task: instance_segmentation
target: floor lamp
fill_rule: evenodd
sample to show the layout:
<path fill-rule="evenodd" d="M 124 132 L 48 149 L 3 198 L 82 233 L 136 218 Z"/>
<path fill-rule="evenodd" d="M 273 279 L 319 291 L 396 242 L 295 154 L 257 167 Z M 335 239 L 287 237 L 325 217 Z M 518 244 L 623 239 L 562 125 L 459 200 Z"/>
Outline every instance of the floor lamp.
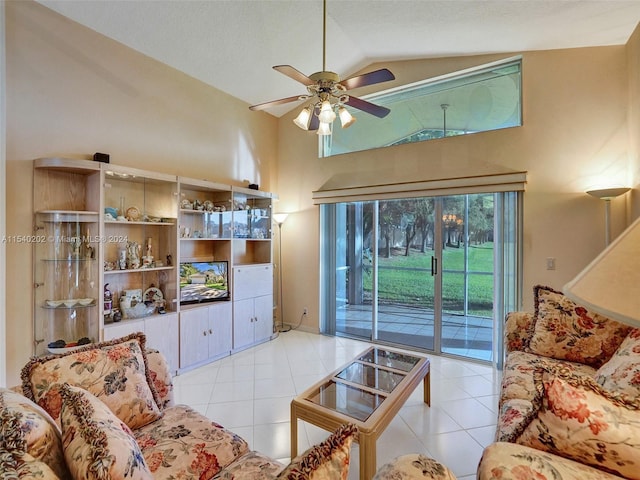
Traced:
<path fill-rule="evenodd" d="M 284 326 L 283 295 L 282 289 L 283 283 L 282 279 L 283 275 L 282 260 L 282 226 L 288 215 L 287 213 L 273 213 L 273 220 L 277 223 L 279 231 L 278 233 L 279 239 L 279 262 L 278 266 L 279 272 L 278 271 L 279 283 L 279 301 L 280 325 L 276 327 L 278 332 L 286 332 L 291 330 L 291 326 Z"/>
<path fill-rule="evenodd" d="M 590 195 L 605 201 L 605 246 L 608 246 L 610 242 L 610 206 L 611 200 L 629 191 L 631 188 L 621 187 L 617 188 L 611 188 L 586 191 Z"/>

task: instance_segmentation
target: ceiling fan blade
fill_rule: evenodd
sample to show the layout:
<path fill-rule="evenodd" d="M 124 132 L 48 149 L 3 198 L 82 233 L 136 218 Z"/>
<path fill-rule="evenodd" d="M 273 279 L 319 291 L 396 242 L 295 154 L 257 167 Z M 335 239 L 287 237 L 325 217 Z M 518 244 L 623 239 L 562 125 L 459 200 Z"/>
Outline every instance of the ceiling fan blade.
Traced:
<path fill-rule="evenodd" d="M 294 96 L 280 99 L 259 104 L 250 106 L 249 109 L 255 111 L 262 110 L 274 106 L 292 102 L 302 100 L 299 95 Z"/>
<path fill-rule="evenodd" d="M 381 69 L 375 71 L 348 78 L 340 82 L 346 89 L 352 89 L 396 79 L 392 72 L 387 69 Z"/>
<path fill-rule="evenodd" d="M 289 65 L 278 65 L 273 67 L 273 69 L 301 83 L 306 86 L 315 84 L 316 83 L 307 76 L 298 70 L 293 67 Z"/>
<path fill-rule="evenodd" d="M 383 118 L 390 113 L 390 109 L 382 106 L 376 105 L 367 101 L 349 95 L 349 100 L 346 102 L 348 105 L 378 117 Z"/>
<path fill-rule="evenodd" d="M 312 114 L 308 130 L 310 131 L 314 131 L 318 129 L 319 127 L 319 119 L 317 115 L 313 114 Z"/>

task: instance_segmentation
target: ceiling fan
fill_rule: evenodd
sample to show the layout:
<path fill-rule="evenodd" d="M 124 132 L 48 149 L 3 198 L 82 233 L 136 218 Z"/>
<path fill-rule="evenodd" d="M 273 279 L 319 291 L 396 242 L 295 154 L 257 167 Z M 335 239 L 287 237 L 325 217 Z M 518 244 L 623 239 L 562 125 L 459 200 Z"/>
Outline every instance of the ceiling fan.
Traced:
<path fill-rule="evenodd" d="M 391 111 L 387 108 L 347 94 L 348 90 L 396 79 L 388 69 L 381 69 L 340 80 L 339 74 L 326 70 L 326 0 L 323 0 L 323 70 L 307 76 L 290 65 L 279 65 L 272 67 L 277 71 L 305 85 L 307 89 L 307 94 L 293 96 L 250 106 L 250 110 L 255 111 L 266 109 L 273 106 L 299 101 L 312 100 L 300 113 L 293 122 L 303 130 L 317 130 L 318 135 L 331 135 L 331 126 L 337 115 L 341 120 L 342 128 L 346 128 L 355 122 L 355 118 L 346 109 L 345 104 L 380 118 L 385 117 Z"/>

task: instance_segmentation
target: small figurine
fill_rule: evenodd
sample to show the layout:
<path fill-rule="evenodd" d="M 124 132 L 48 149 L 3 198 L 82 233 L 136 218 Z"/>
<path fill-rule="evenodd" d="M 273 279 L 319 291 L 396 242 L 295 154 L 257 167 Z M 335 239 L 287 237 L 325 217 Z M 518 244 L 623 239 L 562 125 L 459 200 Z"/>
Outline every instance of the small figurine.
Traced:
<path fill-rule="evenodd" d="M 169 253 L 166 257 L 167 262 L 167 266 L 171 266 L 173 265 L 172 260 L 172 255 L 170 254 Z"/>
<path fill-rule="evenodd" d="M 132 269 L 136 269 L 140 268 L 140 246 L 138 242 L 132 241 L 134 242 L 127 242 L 127 256 L 128 268 Z"/>
<path fill-rule="evenodd" d="M 82 239 L 79 237 L 71 237 L 70 240 L 71 246 L 73 250 L 72 253 L 72 258 L 80 258 L 80 249 L 82 245 Z"/>

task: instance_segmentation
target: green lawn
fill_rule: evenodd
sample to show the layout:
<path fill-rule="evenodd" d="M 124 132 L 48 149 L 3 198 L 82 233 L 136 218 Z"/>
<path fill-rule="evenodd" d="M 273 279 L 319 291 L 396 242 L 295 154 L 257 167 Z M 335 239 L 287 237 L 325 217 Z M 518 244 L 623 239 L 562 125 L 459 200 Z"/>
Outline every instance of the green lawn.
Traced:
<path fill-rule="evenodd" d="M 433 279 L 431 275 L 431 250 L 423 254 L 416 250 L 411 250 L 410 255 L 404 257 L 404 250 L 393 251 L 391 258 L 379 258 L 379 302 L 385 304 L 397 304 L 433 308 Z M 469 265 L 468 312 L 475 315 L 491 316 L 493 301 L 493 243 L 486 243 L 481 246 L 470 246 L 468 264 Z M 447 247 L 443 252 L 443 308 L 446 313 L 462 313 L 464 309 L 464 249 Z M 371 274 L 366 274 L 364 278 L 365 297 L 371 298 Z"/>

